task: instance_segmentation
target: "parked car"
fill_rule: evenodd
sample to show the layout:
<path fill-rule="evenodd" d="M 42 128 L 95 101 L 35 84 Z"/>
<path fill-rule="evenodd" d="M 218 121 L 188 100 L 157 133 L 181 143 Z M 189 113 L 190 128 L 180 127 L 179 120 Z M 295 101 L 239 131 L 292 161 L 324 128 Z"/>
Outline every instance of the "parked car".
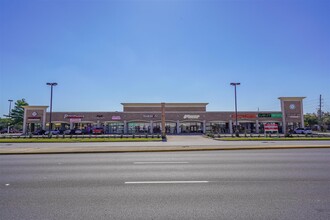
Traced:
<path fill-rule="evenodd" d="M 68 135 L 73 134 L 73 131 L 75 130 L 68 129 L 66 130 L 64 130 L 63 133 L 64 135 Z"/>
<path fill-rule="evenodd" d="M 74 134 L 78 135 L 83 134 L 83 131 L 80 129 L 75 129 L 74 132 Z"/>
<path fill-rule="evenodd" d="M 34 135 L 44 135 L 46 131 L 41 129 L 42 130 L 37 130 L 32 133 Z"/>
<path fill-rule="evenodd" d="M 295 134 L 312 134 L 312 130 L 309 128 L 297 128 L 292 132 Z"/>
<path fill-rule="evenodd" d="M 59 135 L 60 133 L 60 131 L 58 130 L 52 130 L 50 131 L 52 135 Z M 43 134 L 48 135 L 49 133 L 49 131 L 47 131 Z"/>
<path fill-rule="evenodd" d="M 104 134 L 104 129 L 101 127 L 95 127 L 97 128 L 93 128 L 93 134 Z"/>
<path fill-rule="evenodd" d="M 63 130 L 63 134 L 68 135 L 76 135 L 85 134 L 84 130 L 78 129 L 68 129 L 64 131 Z"/>
<path fill-rule="evenodd" d="M 0 133 L 3 134 L 8 132 L 7 128 L 5 128 L 1 130 Z"/>

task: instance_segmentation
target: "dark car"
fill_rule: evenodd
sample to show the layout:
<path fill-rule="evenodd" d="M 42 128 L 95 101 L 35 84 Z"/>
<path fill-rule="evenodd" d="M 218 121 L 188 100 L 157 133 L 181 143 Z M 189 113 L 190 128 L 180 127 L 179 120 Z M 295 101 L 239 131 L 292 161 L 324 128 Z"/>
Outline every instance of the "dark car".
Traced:
<path fill-rule="evenodd" d="M 9 129 L 5 128 L 1 130 L 0 129 L 0 133 L 3 134 L 8 132 L 8 130 Z"/>
<path fill-rule="evenodd" d="M 46 131 L 41 129 L 41 130 L 34 131 L 32 134 L 35 135 L 44 135 Z"/>

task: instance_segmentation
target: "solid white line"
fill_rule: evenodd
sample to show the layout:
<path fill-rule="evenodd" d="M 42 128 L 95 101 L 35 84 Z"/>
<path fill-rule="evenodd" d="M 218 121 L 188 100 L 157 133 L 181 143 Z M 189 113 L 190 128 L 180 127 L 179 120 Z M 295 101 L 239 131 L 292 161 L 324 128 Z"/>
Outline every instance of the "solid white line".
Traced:
<path fill-rule="evenodd" d="M 169 162 L 163 161 L 165 162 L 134 162 L 134 164 L 187 164 L 190 162 Z"/>
<path fill-rule="evenodd" d="M 125 182 L 125 184 L 176 184 L 193 183 L 207 183 L 210 181 L 141 181 L 139 182 Z"/>

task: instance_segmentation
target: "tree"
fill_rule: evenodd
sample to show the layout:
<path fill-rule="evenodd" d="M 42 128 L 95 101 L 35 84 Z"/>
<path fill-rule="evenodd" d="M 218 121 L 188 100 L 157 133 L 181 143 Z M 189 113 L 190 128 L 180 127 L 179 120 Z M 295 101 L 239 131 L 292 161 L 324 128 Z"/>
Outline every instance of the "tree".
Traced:
<path fill-rule="evenodd" d="M 0 118 L 0 130 L 7 129 L 8 125 L 11 125 L 12 124 L 12 120 L 9 118 Z"/>
<path fill-rule="evenodd" d="M 25 106 L 29 105 L 25 100 L 24 98 L 20 100 L 16 100 L 15 105 L 11 112 L 11 116 L 13 123 L 14 126 L 17 127 L 22 127 L 23 123 L 24 114 L 24 110 L 23 106 Z"/>
<path fill-rule="evenodd" d="M 328 127 L 329 129 L 330 123 L 330 112 L 325 112 L 327 113 L 323 113 L 322 118 L 323 129 L 326 130 Z"/>
<path fill-rule="evenodd" d="M 318 118 L 316 114 L 314 113 L 308 113 L 304 116 L 304 120 L 305 126 L 311 127 L 318 124 Z"/>

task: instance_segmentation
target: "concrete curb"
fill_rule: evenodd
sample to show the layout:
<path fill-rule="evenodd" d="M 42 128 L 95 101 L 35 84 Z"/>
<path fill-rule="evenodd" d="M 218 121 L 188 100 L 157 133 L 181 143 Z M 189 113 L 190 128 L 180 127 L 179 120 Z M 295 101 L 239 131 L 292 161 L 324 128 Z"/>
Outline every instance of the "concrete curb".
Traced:
<path fill-rule="evenodd" d="M 225 147 L 213 146 L 179 146 L 161 147 L 157 146 L 143 147 L 109 147 L 85 148 L 81 147 L 67 148 L 11 148 L 9 147 L 0 149 L 0 155 L 16 155 L 39 154 L 71 154 L 94 153 L 127 153 L 150 152 L 168 152 L 191 151 L 214 151 L 247 150 L 263 150 L 286 149 L 300 149 L 323 148 L 330 148 L 330 146 L 322 145 L 298 146 L 293 145 L 291 146 L 247 146 L 233 147 L 229 146 Z"/>

